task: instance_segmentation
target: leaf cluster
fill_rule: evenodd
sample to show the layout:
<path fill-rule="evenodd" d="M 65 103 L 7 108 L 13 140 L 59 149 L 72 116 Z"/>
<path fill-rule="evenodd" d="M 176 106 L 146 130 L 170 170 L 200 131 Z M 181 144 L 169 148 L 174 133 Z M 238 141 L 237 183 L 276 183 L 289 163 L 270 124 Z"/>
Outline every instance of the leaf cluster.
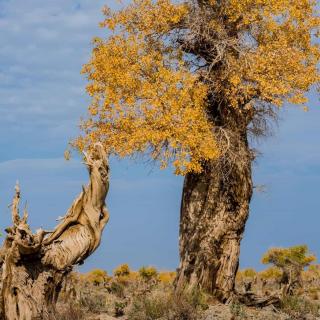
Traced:
<path fill-rule="evenodd" d="M 99 269 L 96 269 L 92 270 L 83 276 L 86 281 L 88 281 L 93 284 L 98 286 L 99 285 L 109 282 L 111 278 L 110 278 L 105 270 Z"/>
<path fill-rule="evenodd" d="M 115 277 L 128 276 L 131 272 L 131 271 L 128 264 L 123 264 L 119 266 L 113 271 L 113 273 Z"/>
<path fill-rule="evenodd" d="M 259 273 L 259 277 L 266 280 L 272 279 L 277 280 L 281 280 L 283 274 L 280 268 L 276 267 L 270 267 L 260 272 Z"/>
<path fill-rule="evenodd" d="M 144 266 L 140 268 L 138 272 L 139 272 L 140 277 L 145 280 L 148 281 L 152 279 L 156 279 L 158 276 L 158 271 L 153 267 L 146 267 Z"/>
<path fill-rule="evenodd" d="M 277 267 L 282 268 L 290 265 L 295 267 L 304 268 L 308 266 L 317 259 L 315 256 L 309 253 L 309 248 L 305 245 L 298 245 L 300 246 L 295 246 L 287 248 L 272 248 L 268 250 L 262 259 L 262 264 L 272 264 Z"/>
<path fill-rule="evenodd" d="M 307 102 L 306 92 L 314 85 L 319 83 L 318 63 L 320 58 L 319 46 L 314 39 L 318 36 L 320 21 L 315 0 L 227 0 L 189 0 L 182 2 L 167 0 L 135 0 L 121 10 L 114 12 L 108 8 L 104 9 L 105 19 L 100 25 L 112 33 L 105 38 L 95 38 L 91 59 L 82 69 L 88 80 L 87 92 L 92 97 L 88 117 L 82 124 L 84 135 L 75 140 L 74 145 L 81 150 L 89 148 L 95 141 L 100 141 L 109 153 L 121 157 L 148 154 L 151 159 L 159 161 L 162 169 L 172 162 L 178 175 L 203 170 L 203 163 L 223 156 L 232 158 L 234 162 L 241 160 L 231 156 L 237 152 L 237 141 L 247 130 L 258 136 L 265 134 L 269 120 L 274 118 L 278 107 L 288 103 L 304 106 Z"/>

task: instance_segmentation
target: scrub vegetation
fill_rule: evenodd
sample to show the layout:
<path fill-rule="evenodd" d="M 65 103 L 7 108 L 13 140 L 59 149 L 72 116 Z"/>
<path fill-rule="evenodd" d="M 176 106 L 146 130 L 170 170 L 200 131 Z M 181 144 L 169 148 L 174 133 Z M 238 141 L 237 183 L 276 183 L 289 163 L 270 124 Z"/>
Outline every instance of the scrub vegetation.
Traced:
<path fill-rule="evenodd" d="M 159 271 L 154 267 L 142 267 L 137 271 L 131 270 L 127 264 L 120 265 L 110 276 L 103 270 L 93 270 L 84 274 L 72 272 L 64 284 L 57 308 L 66 314 L 72 310 L 78 318 L 70 317 L 65 319 L 110 319 L 145 320 L 206 320 L 215 319 L 219 320 L 242 319 L 298 319 L 317 319 L 320 315 L 320 265 L 316 264 L 314 255 L 309 254 L 307 245 L 284 248 L 272 248 L 262 257 L 262 262 L 270 264 L 265 270 L 257 271 L 251 268 L 237 271 L 235 290 L 244 295 L 256 294 L 262 296 L 272 296 L 277 295 L 280 299 L 270 307 L 249 307 L 235 299 L 227 305 L 222 304 L 209 293 L 196 289 L 188 290 L 188 288 L 177 294 L 174 287 L 175 272 Z M 276 261 L 268 259 L 276 252 Z M 288 270 L 292 270 L 289 274 L 291 278 L 288 280 Z M 290 281 L 294 286 L 289 285 Z"/>

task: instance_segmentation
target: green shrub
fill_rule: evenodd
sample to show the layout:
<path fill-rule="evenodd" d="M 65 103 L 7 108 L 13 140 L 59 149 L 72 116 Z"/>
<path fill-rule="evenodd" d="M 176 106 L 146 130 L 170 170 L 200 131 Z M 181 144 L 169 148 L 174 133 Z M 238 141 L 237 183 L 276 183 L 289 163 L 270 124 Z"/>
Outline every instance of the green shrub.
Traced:
<path fill-rule="evenodd" d="M 134 299 L 132 303 L 131 307 L 129 311 L 129 320 L 154 320 L 166 317 L 167 311 L 169 301 L 167 296 L 163 293 L 157 292 L 158 293 L 153 293 L 147 296 L 139 296 Z"/>
<path fill-rule="evenodd" d="M 124 298 L 125 294 L 125 288 L 124 284 L 117 281 L 112 281 L 110 287 L 108 288 L 110 293 L 114 294 L 116 297 L 120 298 Z"/>
<path fill-rule="evenodd" d="M 105 311 L 106 305 L 105 307 L 105 302 L 106 298 L 104 293 L 100 292 L 93 291 L 89 291 L 89 292 L 82 293 L 80 299 L 80 306 L 90 312 L 94 313 L 98 313 L 102 311 Z"/>

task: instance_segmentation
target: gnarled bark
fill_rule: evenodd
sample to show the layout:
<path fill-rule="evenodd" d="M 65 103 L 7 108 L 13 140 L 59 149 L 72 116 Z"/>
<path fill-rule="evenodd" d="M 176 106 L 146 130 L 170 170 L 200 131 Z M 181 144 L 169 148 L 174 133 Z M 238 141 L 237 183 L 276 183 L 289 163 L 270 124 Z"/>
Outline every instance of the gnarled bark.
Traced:
<path fill-rule="evenodd" d="M 240 244 L 249 212 L 249 203 L 252 195 L 251 156 L 245 134 L 241 137 L 237 137 L 237 148 L 239 161 L 234 161 L 227 163 L 220 160 L 206 163 L 204 171 L 198 174 L 190 173 L 185 177 L 182 200 L 180 223 L 180 264 L 176 280 L 176 286 L 178 291 L 186 286 L 197 287 L 215 295 L 222 301 L 226 301 L 233 296 L 235 284 L 235 278 L 239 263 Z"/>
<path fill-rule="evenodd" d="M 232 136 L 235 139 L 228 142 L 233 145 L 233 155 L 227 154 L 226 159 L 221 159 L 205 164 L 205 170 L 199 174 L 190 173 L 185 178 L 182 198 L 180 224 L 180 262 L 175 283 L 177 291 L 196 287 L 214 295 L 222 302 L 236 301 L 251 306 L 263 307 L 271 304 L 279 306 L 281 293 L 277 292 L 269 296 L 259 296 L 251 292 L 239 293 L 235 291 L 235 279 L 239 264 L 240 246 L 249 212 L 249 206 L 253 191 L 251 167 L 252 161 L 252 155 L 247 142 L 246 134 Z M 231 155 L 235 158 L 230 159 Z"/>
<path fill-rule="evenodd" d="M 55 312 L 55 306 L 64 277 L 71 271 L 73 265 L 81 263 L 99 246 L 102 232 L 109 219 L 109 215 L 105 206 L 105 200 L 108 190 L 108 174 L 109 168 L 106 154 L 100 144 L 96 144 L 87 156 L 85 154 L 85 163 L 88 167 L 90 178 L 89 184 L 85 187 L 73 203 L 60 223 L 52 232 L 45 231 L 41 229 L 33 234 L 27 222 L 28 214 L 26 208 L 21 219 L 19 213 L 20 189 L 17 184 L 12 205 L 12 214 L 13 226 L 5 230 L 8 234 L 0 251 L 0 261 L 2 268 L 0 300 L 1 319 L 16 320 L 49 319 Z"/>

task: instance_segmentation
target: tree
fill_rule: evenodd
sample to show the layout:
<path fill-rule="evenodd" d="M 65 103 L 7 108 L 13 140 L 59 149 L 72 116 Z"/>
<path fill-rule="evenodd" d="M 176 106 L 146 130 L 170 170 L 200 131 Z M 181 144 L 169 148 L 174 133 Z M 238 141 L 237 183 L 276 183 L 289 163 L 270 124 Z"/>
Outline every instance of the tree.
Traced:
<path fill-rule="evenodd" d="M 176 282 L 178 291 L 186 286 L 198 286 L 225 301 L 233 297 L 236 273 L 238 268 L 240 243 L 248 216 L 252 189 L 251 166 L 256 154 L 250 147 L 250 138 L 267 136 L 270 122 L 276 118 L 277 110 L 285 104 L 306 106 L 307 100 L 305 93 L 319 82 L 318 62 L 320 55 L 319 46 L 312 41 L 318 36 L 319 22 L 315 0 L 188 0 L 181 2 L 166 0 L 135 0 L 130 4 L 116 12 L 104 8 L 105 20 L 100 24 L 111 31 L 106 38 L 95 38 L 91 60 L 82 68 L 89 81 L 87 91 L 92 98 L 88 118 L 81 124 L 85 133 L 74 142 L 75 146 L 82 150 L 88 148 L 93 142 L 100 141 L 110 155 L 122 157 L 144 154 L 159 162 L 162 168 L 171 163 L 175 169 L 175 173 L 185 175 L 182 198 L 180 228 L 180 262 Z"/>
<path fill-rule="evenodd" d="M 19 213 L 20 189 L 17 184 L 12 205 L 12 214 L 13 226 L 6 229 L 7 236 L 0 251 L 0 265 L 2 269 L 0 299 L 0 318 L 8 320 L 19 320 L 48 319 L 55 313 L 55 305 L 65 277 L 70 273 L 73 265 L 82 263 L 99 246 L 102 232 L 109 218 L 105 205 L 105 200 L 108 190 L 108 172 L 109 168 L 105 151 L 101 145 L 95 144 L 91 149 L 90 153 L 85 156 L 85 162 L 88 168 L 90 177 L 89 183 L 75 200 L 60 224 L 51 232 L 40 229 L 34 234 L 27 223 L 28 213 L 25 208 L 22 219 Z"/>
<path fill-rule="evenodd" d="M 262 263 L 267 264 L 272 264 L 276 267 L 282 269 L 282 277 L 280 282 L 286 286 L 286 293 L 290 293 L 294 288 L 298 287 L 302 287 L 302 270 L 316 260 L 315 256 L 309 253 L 309 248 L 305 245 L 300 245 L 287 248 L 272 248 L 268 250 L 265 254 L 262 259 Z"/>

